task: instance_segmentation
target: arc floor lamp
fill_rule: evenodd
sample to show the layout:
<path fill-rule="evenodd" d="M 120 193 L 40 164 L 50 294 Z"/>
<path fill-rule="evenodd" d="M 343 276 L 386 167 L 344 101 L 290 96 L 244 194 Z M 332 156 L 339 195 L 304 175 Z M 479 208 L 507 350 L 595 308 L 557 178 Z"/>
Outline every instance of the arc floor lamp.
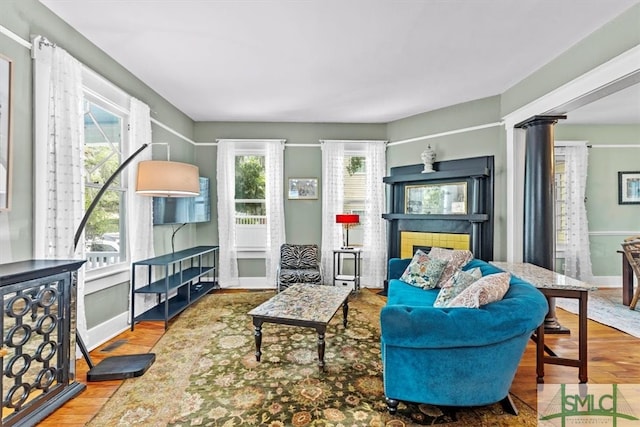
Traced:
<path fill-rule="evenodd" d="M 139 162 L 138 167 L 136 189 L 137 194 L 144 196 L 173 197 L 193 197 L 199 195 L 199 170 L 197 166 L 179 162 L 170 161 L 168 152 L 167 161 L 151 160 Z M 89 368 L 87 375 L 87 381 L 100 381 L 122 379 L 140 376 L 155 362 L 155 353 L 113 356 L 106 358 L 97 364 L 92 361 L 85 343 L 80 334 L 76 330 L 76 341 Z M 129 164 L 137 155 L 150 145 L 166 143 L 145 143 L 139 149 L 129 156 L 105 182 L 86 211 L 74 235 L 74 253 L 89 218 L 103 195 L 113 181 Z"/>

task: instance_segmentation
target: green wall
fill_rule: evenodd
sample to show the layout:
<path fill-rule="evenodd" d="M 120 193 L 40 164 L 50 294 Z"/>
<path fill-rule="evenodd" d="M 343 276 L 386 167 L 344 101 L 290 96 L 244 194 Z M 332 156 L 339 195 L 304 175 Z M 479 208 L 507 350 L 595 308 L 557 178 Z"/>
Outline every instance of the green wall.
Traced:
<path fill-rule="evenodd" d="M 494 96 L 414 116 L 393 122 L 388 124 L 388 134 L 390 145 L 387 150 L 387 167 L 421 163 L 421 153 L 429 144 L 436 153 L 436 161 L 441 161 L 491 155 L 495 156 L 494 241 L 494 260 L 506 259 L 506 159 L 506 148 L 504 140 L 504 127 L 500 125 L 451 135 L 436 137 L 409 143 L 393 144 L 396 142 L 427 135 L 434 135 L 449 131 L 500 122 L 500 97 Z"/>
<path fill-rule="evenodd" d="M 640 234 L 640 205 L 618 205 L 618 171 L 640 171 L 640 125 L 563 125 L 561 121 L 555 128 L 555 140 L 570 141 L 586 141 L 594 147 L 589 150 L 589 160 L 586 195 L 587 199 L 586 205 L 590 236 L 591 261 L 594 276 L 618 276 L 622 275 L 619 250 L 622 239 L 629 236 L 612 233 L 620 231 L 633 231 Z M 613 146 L 629 145 L 623 149 Z"/>
<path fill-rule="evenodd" d="M 287 144 L 304 144 L 313 146 L 298 147 L 285 145 L 284 158 L 284 175 L 285 195 L 287 179 L 295 177 L 319 178 L 320 193 L 322 189 L 322 164 L 320 140 L 340 139 L 355 140 L 386 140 L 386 124 L 304 123 L 289 123 L 197 122 L 195 126 L 195 138 L 198 143 L 204 144 L 213 142 L 218 139 L 285 139 Z M 284 200 L 286 241 L 290 243 L 310 243 L 321 244 L 322 228 L 322 200 L 320 196 L 317 200 Z M 200 168 L 201 174 L 210 177 L 213 195 L 215 201 L 216 179 L 215 167 L 217 150 L 215 146 L 206 145 L 197 147 L 196 163 Z M 241 277 L 264 277 L 265 267 L 263 260 L 249 259 L 240 259 L 239 264 L 239 273 Z M 217 242 L 217 214 L 211 223 L 197 225 L 197 243 L 204 244 L 210 236 L 215 236 Z M 214 205 L 211 210 L 216 210 Z"/>

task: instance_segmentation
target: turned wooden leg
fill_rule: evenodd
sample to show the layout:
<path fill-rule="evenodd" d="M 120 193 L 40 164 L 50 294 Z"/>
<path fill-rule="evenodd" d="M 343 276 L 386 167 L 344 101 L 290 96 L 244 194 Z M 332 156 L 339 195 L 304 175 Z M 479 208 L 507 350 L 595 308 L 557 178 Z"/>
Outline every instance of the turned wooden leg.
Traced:
<path fill-rule="evenodd" d="M 396 399 L 386 398 L 387 407 L 390 414 L 392 415 L 396 413 L 399 404 L 399 400 Z"/>
<path fill-rule="evenodd" d="M 348 298 L 343 304 L 343 325 L 346 329 L 347 325 L 347 318 L 349 309 L 348 306 Z"/>
<path fill-rule="evenodd" d="M 256 319 L 254 319 L 254 327 L 255 349 L 256 347 L 255 353 L 256 361 L 260 362 L 261 358 L 261 353 L 262 355 L 261 348 L 262 335 L 261 328 L 262 322 Z"/>
<path fill-rule="evenodd" d="M 324 359 L 325 353 L 325 337 L 326 327 L 316 327 L 316 331 L 318 335 L 317 349 L 318 353 L 318 363 L 319 371 L 323 373 L 325 365 Z"/>

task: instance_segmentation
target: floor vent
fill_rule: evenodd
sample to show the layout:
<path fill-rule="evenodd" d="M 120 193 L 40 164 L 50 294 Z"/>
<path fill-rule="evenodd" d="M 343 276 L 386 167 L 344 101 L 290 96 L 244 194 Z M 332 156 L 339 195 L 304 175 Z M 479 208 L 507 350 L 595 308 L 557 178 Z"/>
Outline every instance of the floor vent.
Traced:
<path fill-rule="evenodd" d="M 128 340 L 124 339 L 119 339 L 121 340 L 117 340 L 103 348 L 103 349 L 99 351 L 103 352 L 110 352 L 114 350 L 124 344 L 128 342 Z"/>

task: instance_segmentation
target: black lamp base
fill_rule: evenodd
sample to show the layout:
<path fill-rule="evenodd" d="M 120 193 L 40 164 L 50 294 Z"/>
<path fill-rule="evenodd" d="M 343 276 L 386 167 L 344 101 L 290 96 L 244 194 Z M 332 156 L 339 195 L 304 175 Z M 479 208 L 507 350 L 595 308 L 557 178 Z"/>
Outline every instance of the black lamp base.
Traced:
<path fill-rule="evenodd" d="M 144 374 L 155 361 L 155 353 L 146 353 L 144 354 L 126 355 L 109 357 L 103 360 L 92 368 L 87 373 L 87 382 L 115 380 L 138 377 Z"/>

